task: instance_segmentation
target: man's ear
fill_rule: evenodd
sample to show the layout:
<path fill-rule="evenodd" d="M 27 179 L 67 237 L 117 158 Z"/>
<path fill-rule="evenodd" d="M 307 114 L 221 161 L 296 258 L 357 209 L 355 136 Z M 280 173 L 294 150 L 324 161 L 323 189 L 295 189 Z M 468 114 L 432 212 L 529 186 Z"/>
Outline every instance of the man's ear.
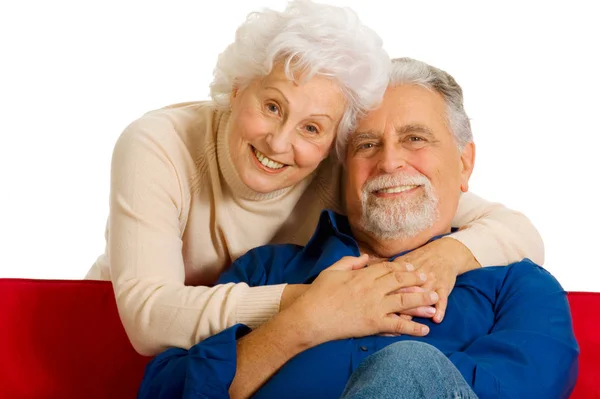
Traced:
<path fill-rule="evenodd" d="M 461 155 L 461 179 L 460 177 L 461 185 L 461 192 L 467 192 L 469 187 L 468 184 L 471 175 L 473 171 L 475 159 L 475 152 L 476 154 L 475 145 L 473 142 L 469 142 L 463 149 Z"/>

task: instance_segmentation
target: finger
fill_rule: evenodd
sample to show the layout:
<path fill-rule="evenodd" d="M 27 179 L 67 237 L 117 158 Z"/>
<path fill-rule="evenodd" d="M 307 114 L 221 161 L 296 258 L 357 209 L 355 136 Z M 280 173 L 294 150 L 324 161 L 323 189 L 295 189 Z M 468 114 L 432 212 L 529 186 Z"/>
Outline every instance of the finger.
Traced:
<path fill-rule="evenodd" d="M 329 267 L 327 270 L 343 271 L 347 271 L 359 269 L 364 267 L 367 265 L 369 257 L 365 254 L 358 257 L 346 256 L 341 259 Z"/>
<path fill-rule="evenodd" d="M 408 321 L 412 320 L 412 316 L 405 314 L 397 314 L 393 313 L 389 315 L 389 316 L 393 318 L 401 318 Z M 394 333 L 395 334 L 389 333 L 383 333 L 378 335 L 381 335 L 379 336 L 392 337 L 396 337 L 401 335 L 402 334 L 398 334 Z"/>
<path fill-rule="evenodd" d="M 414 265 L 412 263 L 402 260 L 402 258 L 397 258 L 392 261 L 392 262 L 397 264 L 403 268 L 404 268 L 405 271 L 414 271 L 415 269 Z"/>
<path fill-rule="evenodd" d="M 379 263 L 372 264 L 366 269 L 363 272 L 366 278 L 368 276 L 373 279 L 379 278 L 393 272 L 405 272 L 405 268 L 401 265 L 394 262 L 377 262 Z"/>
<path fill-rule="evenodd" d="M 437 323 L 442 323 L 447 308 L 448 298 L 448 291 L 442 288 L 437 291 L 440 298 L 436 305 L 436 311 L 433 317 L 433 321 Z"/>
<path fill-rule="evenodd" d="M 408 320 L 401 317 L 392 317 L 386 316 L 382 321 L 381 330 L 382 333 L 398 335 L 404 334 L 414 336 L 426 336 L 429 332 L 429 328 L 425 325 Z"/>
<path fill-rule="evenodd" d="M 426 274 L 427 278 L 426 281 L 422 286 L 425 290 L 429 291 L 436 290 L 434 289 L 438 287 L 435 287 L 436 282 L 437 283 L 439 283 L 440 282 L 436 280 L 434 276 L 433 276 L 429 273 Z"/>
<path fill-rule="evenodd" d="M 406 315 L 411 317 L 432 318 L 436 313 L 436 308 L 432 306 L 421 306 L 416 308 L 410 309 L 403 311 L 403 315 Z"/>
<path fill-rule="evenodd" d="M 434 290 L 429 292 L 419 293 L 408 293 L 388 295 L 385 298 L 382 305 L 382 310 L 388 313 L 404 313 L 408 310 L 423 306 L 432 306 L 439 300 L 439 296 Z"/>
<path fill-rule="evenodd" d="M 406 293 L 423 292 L 428 291 L 422 286 L 411 286 L 413 287 L 408 287 L 402 288 L 396 291 L 391 293 L 391 294 L 398 293 Z"/>
<path fill-rule="evenodd" d="M 406 320 L 412 320 L 412 316 L 407 314 L 402 314 L 392 313 L 387 316 L 389 316 L 393 318 L 402 318 Z"/>
<path fill-rule="evenodd" d="M 379 290 L 385 294 L 389 294 L 403 288 L 406 288 L 421 285 L 425 282 L 427 276 L 423 273 L 411 272 L 392 272 L 376 279 L 374 289 Z"/>

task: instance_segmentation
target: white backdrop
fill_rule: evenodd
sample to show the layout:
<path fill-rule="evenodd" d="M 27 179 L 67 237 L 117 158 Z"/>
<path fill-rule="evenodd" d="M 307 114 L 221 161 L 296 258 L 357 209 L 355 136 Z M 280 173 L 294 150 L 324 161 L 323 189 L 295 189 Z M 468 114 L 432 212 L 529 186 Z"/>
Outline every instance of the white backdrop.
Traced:
<path fill-rule="evenodd" d="M 149 1 L 40 1 L 0 2 L 0 277 L 82 278 L 104 247 L 104 230 L 108 209 L 109 171 L 112 146 L 125 125 L 148 110 L 178 102 L 206 99 L 216 57 L 233 38 L 235 29 L 250 11 L 266 6 L 283 8 L 287 2 L 259 0 L 206 2 L 177 0 Z M 470 187 L 475 193 L 526 213 L 540 230 L 546 245 L 546 268 L 555 274 L 567 289 L 600 291 L 598 250 L 600 220 L 597 195 L 600 124 L 597 117 L 600 106 L 599 52 L 600 30 L 593 1 L 548 2 L 520 1 L 505 2 L 455 1 L 327 1 L 351 7 L 381 35 L 391 56 L 411 56 L 442 68 L 454 75 L 465 91 L 467 112 L 471 116 L 477 147 L 477 163 Z"/>

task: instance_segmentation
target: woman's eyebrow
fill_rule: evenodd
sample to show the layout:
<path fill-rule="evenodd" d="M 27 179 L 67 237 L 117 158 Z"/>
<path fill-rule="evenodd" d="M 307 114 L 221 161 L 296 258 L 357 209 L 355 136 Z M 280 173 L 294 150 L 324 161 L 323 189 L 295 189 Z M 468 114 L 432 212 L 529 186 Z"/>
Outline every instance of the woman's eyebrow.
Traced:
<path fill-rule="evenodd" d="M 275 87 L 271 86 L 266 86 L 265 89 L 269 89 L 274 90 L 280 93 L 287 105 L 288 104 L 289 106 L 289 101 L 282 91 L 279 89 Z"/>
<path fill-rule="evenodd" d="M 314 117 L 325 117 L 331 120 L 333 120 L 333 119 L 330 115 L 326 114 L 312 114 L 309 116 Z"/>

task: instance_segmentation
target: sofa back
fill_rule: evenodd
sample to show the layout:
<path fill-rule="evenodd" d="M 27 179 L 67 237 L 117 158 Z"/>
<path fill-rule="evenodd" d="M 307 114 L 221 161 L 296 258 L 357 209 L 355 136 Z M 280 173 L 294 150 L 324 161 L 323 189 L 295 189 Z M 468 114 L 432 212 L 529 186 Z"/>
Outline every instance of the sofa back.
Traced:
<path fill-rule="evenodd" d="M 135 398 L 146 365 L 150 358 L 138 355 L 130 344 L 119 319 L 111 282 L 67 280 L 0 279 L 0 398 L 49 398 L 76 399 Z M 600 323 L 600 293 L 578 293 L 569 293 L 575 332 L 581 348 L 579 380 L 571 398 L 582 399 L 600 397 L 600 336 L 595 329 Z"/>

